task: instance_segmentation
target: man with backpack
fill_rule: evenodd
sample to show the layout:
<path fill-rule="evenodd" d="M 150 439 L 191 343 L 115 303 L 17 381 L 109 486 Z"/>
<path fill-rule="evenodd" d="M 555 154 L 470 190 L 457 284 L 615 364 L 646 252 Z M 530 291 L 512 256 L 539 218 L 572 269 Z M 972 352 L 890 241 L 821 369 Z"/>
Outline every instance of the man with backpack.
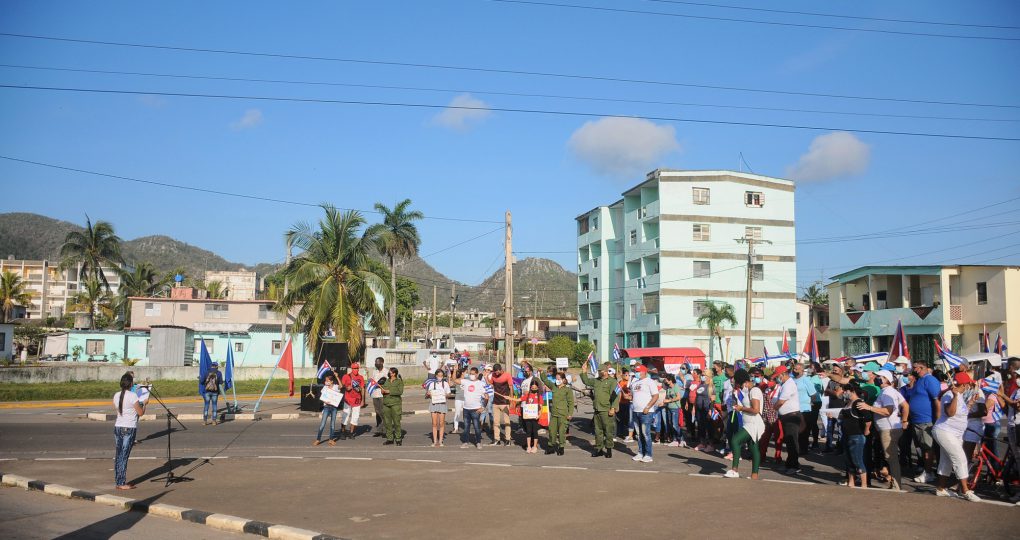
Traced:
<path fill-rule="evenodd" d="M 218 397 L 220 392 L 220 388 L 223 383 L 223 376 L 218 370 L 218 362 L 212 362 L 209 371 L 202 382 L 201 391 L 204 401 L 203 417 L 204 425 L 208 425 L 210 422 L 214 425 L 218 425 Z"/>

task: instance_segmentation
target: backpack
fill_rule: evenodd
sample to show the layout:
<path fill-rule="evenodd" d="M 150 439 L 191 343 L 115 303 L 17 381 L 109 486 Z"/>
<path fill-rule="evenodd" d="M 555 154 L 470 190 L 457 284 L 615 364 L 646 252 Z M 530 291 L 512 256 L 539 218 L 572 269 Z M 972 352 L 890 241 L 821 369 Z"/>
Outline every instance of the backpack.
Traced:
<path fill-rule="evenodd" d="M 214 392 L 218 391 L 217 377 L 216 373 L 209 373 L 206 378 L 205 383 L 205 390 L 208 392 Z"/>

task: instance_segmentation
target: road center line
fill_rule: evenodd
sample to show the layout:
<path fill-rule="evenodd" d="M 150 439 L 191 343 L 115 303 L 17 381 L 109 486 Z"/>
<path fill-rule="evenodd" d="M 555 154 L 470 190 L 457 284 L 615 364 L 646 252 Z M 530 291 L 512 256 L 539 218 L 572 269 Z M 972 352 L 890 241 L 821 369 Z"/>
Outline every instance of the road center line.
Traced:
<path fill-rule="evenodd" d="M 396 461 L 405 462 L 409 462 L 430 463 L 441 463 L 441 460 L 421 459 L 398 458 Z"/>
<path fill-rule="evenodd" d="M 134 457 L 129 457 L 129 460 L 155 460 L 159 458 L 155 457 L 141 456 L 136 456 Z"/>
<path fill-rule="evenodd" d="M 712 478 L 723 478 L 722 476 L 709 474 L 695 473 L 688 473 L 689 476 L 699 477 Z"/>
<path fill-rule="evenodd" d="M 799 485 L 814 485 L 813 483 L 804 481 L 778 480 L 780 479 L 763 479 L 764 481 L 777 483 L 781 483 Z"/>
<path fill-rule="evenodd" d="M 331 460 L 351 460 L 366 461 L 370 461 L 374 458 L 367 457 L 363 457 L 341 456 L 331 456 L 324 459 Z"/>
<path fill-rule="evenodd" d="M 637 473 L 645 473 L 656 474 L 660 472 L 656 470 L 643 470 L 621 469 L 617 469 L 616 472 Z"/>
<path fill-rule="evenodd" d="M 493 463 L 471 462 L 467 462 L 464 464 L 469 465 L 489 466 L 498 467 L 511 467 L 511 464 L 497 463 Z"/>
<path fill-rule="evenodd" d="M 588 470 L 588 467 L 565 466 L 552 466 L 544 465 L 540 468 L 550 469 L 554 469 L 575 470 Z"/>
<path fill-rule="evenodd" d="M 261 456 L 256 456 L 257 458 L 262 459 L 303 459 L 303 457 L 301 456 L 263 456 L 259 455 Z"/>
<path fill-rule="evenodd" d="M 62 458 L 35 458 L 36 461 L 83 461 L 87 459 L 84 457 L 66 457 Z"/>

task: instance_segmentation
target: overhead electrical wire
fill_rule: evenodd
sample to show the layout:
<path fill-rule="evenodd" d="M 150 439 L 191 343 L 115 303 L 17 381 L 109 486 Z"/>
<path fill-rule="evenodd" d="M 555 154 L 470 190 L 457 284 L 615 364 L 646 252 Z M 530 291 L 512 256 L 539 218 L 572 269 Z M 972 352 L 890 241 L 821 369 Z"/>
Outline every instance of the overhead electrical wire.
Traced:
<path fill-rule="evenodd" d="M 1020 108 L 1018 104 L 985 103 L 853 95 L 776 90 L 757 88 L 624 78 L 607 76 L 563 73 L 471 66 L 375 60 L 356 58 L 332 57 L 280 53 L 177 46 L 70 38 L 53 36 L 0 32 L 1 37 L 133 48 L 232 55 L 273 58 L 348 63 L 402 67 L 531 76 L 650 85 L 654 85 L 799 96 L 922 104 L 1003 108 Z"/>

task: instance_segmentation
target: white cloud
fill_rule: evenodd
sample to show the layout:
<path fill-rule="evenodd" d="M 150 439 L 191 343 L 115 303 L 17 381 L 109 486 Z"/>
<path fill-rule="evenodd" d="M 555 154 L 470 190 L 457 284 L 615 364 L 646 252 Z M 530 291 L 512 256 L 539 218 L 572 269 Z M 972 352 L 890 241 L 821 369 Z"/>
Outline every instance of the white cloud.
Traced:
<path fill-rule="evenodd" d="M 680 150 L 681 146 L 676 139 L 675 129 L 668 125 L 658 125 L 648 120 L 624 117 L 608 117 L 587 122 L 573 133 L 568 142 L 568 146 L 577 158 L 600 173 L 615 176 L 629 176 L 654 169 L 667 154 Z"/>
<path fill-rule="evenodd" d="M 231 123 L 230 127 L 236 131 L 254 128 L 262 123 L 263 119 L 263 114 L 261 110 L 257 109 L 248 109 L 241 118 Z"/>
<path fill-rule="evenodd" d="M 787 174 L 790 179 L 797 181 L 822 181 L 864 173 L 870 163 L 871 147 L 849 132 L 833 132 L 814 138 L 807 152 L 801 156 L 796 164 L 788 167 Z"/>
<path fill-rule="evenodd" d="M 459 131 L 467 131 L 491 115 L 488 104 L 483 101 L 472 96 L 468 93 L 464 93 L 453 98 L 446 109 L 436 115 L 433 119 L 434 123 L 443 127 Z"/>

